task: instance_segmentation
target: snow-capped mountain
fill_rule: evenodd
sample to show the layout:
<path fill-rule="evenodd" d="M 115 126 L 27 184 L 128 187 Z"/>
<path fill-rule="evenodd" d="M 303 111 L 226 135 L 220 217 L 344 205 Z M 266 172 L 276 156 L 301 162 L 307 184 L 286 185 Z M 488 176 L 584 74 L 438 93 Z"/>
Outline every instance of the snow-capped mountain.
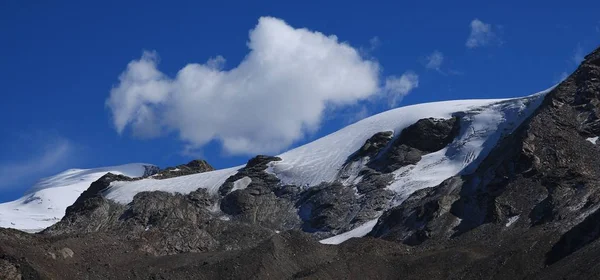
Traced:
<path fill-rule="evenodd" d="M 13 228 L 30 232 L 37 232 L 59 221 L 64 216 L 66 208 L 74 203 L 84 190 L 89 188 L 90 184 L 98 179 L 108 173 L 121 174 L 131 177 L 136 177 L 145 176 L 153 165 L 137 163 L 117 166 L 87 169 L 70 169 L 53 176 L 42 179 L 31 188 L 23 197 L 13 201 L 0 204 L 0 227 Z"/>
<path fill-rule="evenodd" d="M 510 99 L 447 101 L 402 107 L 367 118 L 320 139 L 277 156 L 258 155 L 242 166 L 215 171 L 206 161 L 198 160 L 139 178 L 141 168 L 129 175 L 102 174 L 106 171 L 70 171 L 43 181 L 21 200 L 1 205 L 3 223 L 25 221 L 21 228 L 31 230 L 55 223 L 37 235 L 0 228 L 0 272 L 9 271 L 58 278 L 67 275 L 76 280 L 86 273 L 100 278 L 167 279 L 394 279 L 398 278 L 421 279 L 595 279 L 600 271 L 596 261 L 600 253 L 600 149 L 596 140 L 600 135 L 600 49 L 596 49 L 571 76 L 553 88 L 527 97 Z M 46 209 L 59 200 L 64 213 L 52 213 Z M 73 190 L 69 199 L 61 200 L 66 189 Z M 63 217 L 56 223 L 47 217 Z"/>
<path fill-rule="evenodd" d="M 324 183 L 341 182 L 345 185 L 359 184 L 363 177 L 360 172 L 370 160 L 368 156 L 347 166 L 348 158 L 359 149 L 375 133 L 390 131 L 395 138 L 406 128 L 421 119 L 431 118 L 440 119 L 459 118 L 460 132 L 451 143 L 439 150 L 428 154 L 415 164 L 408 165 L 391 172 L 394 178 L 387 187 L 395 195 L 386 208 L 392 207 L 399 204 L 416 190 L 436 186 L 446 179 L 459 173 L 472 171 L 503 136 L 509 133 L 536 109 L 547 90 L 524 98 L 479 100 L 465 100 L 438 102 L 401 107 L 367 118 L 322 138 L 279 155 L 280 160 L 269 162 L 265 171 L 280 180 L 280 185 L 292 185 L 302 188 L 312 187 Z M 89 185 L 108 172 L 134 177 L 143 176 L 148 164 L 130 164 L 121 166 L 91 169 L 73 169 L 42 180 L 31 189 L 23 198 L 0 205 L 0 227 L 7 227 L 30 231 L 39 231 L 59 221 L 64 215 L 65 211 Z M 163 191 L 186 194 L 203 187 L 212 195 L 217 195 L 219 189 L 228 178 L 236 174 L 243 166 L 226 169 L 160 180 L 151 177 L 135 181 L 114 181 L 104 193 L 106 198 L 122 204 L 130 203 L 136 194 L 145 191 Z M 371 220 L 352 226 L 353 230 L 325 240 L 324 243 L 339 243 L 351 237 L 362 236 L 370 231 L 377 219 L 377 214 Z M 235 189 L 243 189 L 251 183 L 250 177 L 245 177 L 235 182 Z"/>
<path fill-rule="evenodd" d="M 458 136 L 449 145 L 438 151 L 425 155 L 417 164 L 405 166 L 392 172 L 394 178 L 387 188 L 394 192 L 394 201 L 386 207 L 392 207 L 399 204 L 416 190 L 436 186 L 446 179 L 462 172 L 472 172 L 477 166 L 478 162 L 487 155 L 499 139 L 508 134 L 533 112 L 549 90 L 525 97 L 509 99 L 465 100 L 438 102 L 408 106 L 395 109 L 367 118 L 322 138 L 277 156 L 282 160 L 269 162 L 265 171 L 277 177 L 282 185 L 292 185 L 302 187 L 313 187 L 325 182 L 329 183 L 339 181 L 347 185 L 359 183 L 362 179 L 359 173 L 369 159 L 364 159 L 352 165 L 351 169 L 341 174 L 348 158 L 362 146 L 370 137 L 379 132 L 392 131 L 395 138 L 406 128 L 419 120 L 428 118 L 448 119 L 459 115 L 461 129 Z M 124 204 L 130 203 L 136 194 L 143 191 L 162 191 L 186 194 L 201 188 L 207 189 L 210 194 L 217 195 L 219 189 L 227 179 L 237 173 L 241 166 L 226 169 L 163 180 L 157 180 L 150 178 L 132 182 L 122 181 L 113 182 L 105 193 L 106 198 Z M 336 244 L 344 241 L 348 238 L 362 236 L 369 232 L 377 220 L 378 216 L 357 226 L 355 230 L 324 240 L 324 243 Z M 241 189 L 250 184 L 250 180 L 236 188 Z"/>

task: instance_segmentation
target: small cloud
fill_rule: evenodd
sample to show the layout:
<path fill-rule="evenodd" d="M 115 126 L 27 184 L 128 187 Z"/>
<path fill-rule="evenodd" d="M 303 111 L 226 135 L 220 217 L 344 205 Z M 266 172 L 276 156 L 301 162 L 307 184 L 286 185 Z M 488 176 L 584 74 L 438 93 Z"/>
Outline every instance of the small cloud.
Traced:
<path fill-rule="evenodd" d="M 440 51 L 436 50 L 426 58 L 427 62 L 425 66 L 428 69 L 432 69 L 440 72 L 440 68 L 444 60 L 444 56 Z"/>
<path fill-rule="evenodd" d="M 381 46 L 381 42 L 378 36 L 374 36 L 369 40 L 370 50 L 372 51 L 379 48 Z"/>
<path fill-rule="evenodd" d="M 44 143 L 39 151 L 37 145 L 33 145 L 32 150 L 36 150 L 39 154 L 19 161 L 4 162 L 0 162 L 0 179 L 0 189 L 4 189 L 10 187 L 22 187 L 23 182 L 38 177 L 47 175 L 48 172 L 58 172 L 57 168 L 64 168 L 65 162 L 71 157 L 74 152 L 74 145 L 66 139 L 59 137 L 49 136 L 44 139 Z M 24 151 L 25 155 L 28 152 Z"/>
<path fill-rule="evenodd" d="M 554 80 L 554 82 L 558 84 L 559 83 L 560 83 L 569 77 L 569 74 L 567 72 L 563 72 L 559 74 Z"/>
<path fill-rule="evenodd" d="M 475 48 L 490 45 L 491 43 L 498 42 L 499 44 L 500 40 L 494 31 L 492 25 L 485 23 L 478 19 L 471 20 L 470 27 L 471 31 L 465 45 L 469 48 Z"/>
<path fill-rule="evenodd" d="M 464 72 L 458 70 L 452 69 L 451 69 L 446 72 L 450 75 L 455 75 L 460 76 L 464 75 Z"/>
<path fill-rule="evenodd" d="M 392 76 L 388 77 L 385 82 L 384 90 L 387 95 L 388 99 L 388 104 L 390 108 L 394 107 L 411 91 L 419 86 L 419 76 L 412 72 L 405 72 L 402 76 L 398 77 Z"/>
<path fill-rule="evenodd" d="M 585 56 L 583 49 L 581 45 L 582 44 L 578 44 L 575 49 L 573 53 L 572 60 L 576 66 L 577 65 L 578 65 L 584 60 Z"/>
<path fill-rule="evenodd" d="M 346 123 L 350 124 L 361 120 L 371 115 L 367 107 L 363 105 L 359 110 L 350 115 L 349 116 L 346 120 Z"/>
<path fill-rule="evenodd" d="M 368 45 L 366 46 L 361 46 L 357 49 L 361 57 L 368 59 L 373 59 L 373 57 L 372 53 L 381 47 L 382 42 L 381 41 L 378 36 L 375 36 L 370 39 L 369 38 Z"/>

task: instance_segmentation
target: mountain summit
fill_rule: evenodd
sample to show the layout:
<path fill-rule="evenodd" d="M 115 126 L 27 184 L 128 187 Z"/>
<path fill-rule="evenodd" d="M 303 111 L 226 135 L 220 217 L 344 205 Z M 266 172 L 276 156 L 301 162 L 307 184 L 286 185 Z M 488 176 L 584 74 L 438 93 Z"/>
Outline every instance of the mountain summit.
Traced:
<path fill-rule="evenodd" d="M 277 156 L 258 155 L 242 166 L 216 171 L 203 160 L 149 173 L 105 172 L 84 188 L 76 188 L 60 221 L 17 227 L 23 229 L 50 226 L 34 235 L 8 229 L 0 230 L 0 274 L 33 279 L 79 279 L 83 273 L 91 278 L 186 279 L 244 278 L 273 279 L 305 278 L 310 279 L 396 279 L 439 279 L 590 278 L 600 273 L 596 260 L 600 253 L 600 148 L 595 144 L 600 132 L 600 52 L 599 48 L 587 57 L 572 75 L 555 87 L 526 97 L 509 99 L 448 101 L 402 107 L 367 118 L 320 139 Z M 0 216 L 0 225 L 11 227 L 38 213 L 23 207 L 25 214 Z"/>

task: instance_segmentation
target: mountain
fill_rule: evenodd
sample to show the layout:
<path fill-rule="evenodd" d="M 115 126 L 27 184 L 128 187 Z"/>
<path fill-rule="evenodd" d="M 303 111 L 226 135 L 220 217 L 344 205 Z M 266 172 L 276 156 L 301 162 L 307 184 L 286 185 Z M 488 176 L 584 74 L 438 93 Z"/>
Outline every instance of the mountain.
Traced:
<path fill-rule="evenodd" d="M 71 169 L 50 177 L 42 179 L 35 185 L 21 198 L 14 201 L 0 204 L 0 227 L 13 228 L 29 232 L 37 232 L 58 222 L 64 215 L 66 208 L 75 202 L 79 195 L 89 187 L 91 183 L 97 180 L 107 173 L 121 174 L 131 177 L 138 177 L 146 175 L 156 167 L 149 164 L 128 164 L 126 165 L 88 169 Z"/>
<path fill-rule="evenodd" d="M 35 235 L 8 229 L 0 230 L 0 274 L 26 278 L 79 279 L 84 275 L 90 279 L 249 279 L 355 279 L 483 279 L 539 279 L 594 278 L 600 271 L 600 150 L 596 143 L 600 133 L 600 52 L 600 48 L 588 56 L 572 75 L 555 87 L 527 97 L 509 99 L 448 101 L 402 107 L 365 119 L 320 139 L 277 156 L 260 155 L 250 159 L 246 165 L 215 171 L 206 162 L 198 161 L 136 177 L 109 173 L 92 182 L 65 211 L 61 220 Z"/>

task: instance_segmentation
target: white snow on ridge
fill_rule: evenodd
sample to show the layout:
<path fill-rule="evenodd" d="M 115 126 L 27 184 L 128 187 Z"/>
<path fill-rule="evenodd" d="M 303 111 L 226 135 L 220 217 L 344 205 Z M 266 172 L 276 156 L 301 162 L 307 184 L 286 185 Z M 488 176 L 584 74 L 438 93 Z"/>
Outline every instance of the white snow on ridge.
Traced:
<path fill-rule="evenodd" d="M 368 234 L 373 228 L 377 224 L 378 218 L 373 220 L 369 221 L 358 227 L 352 230 L 332 237 L 318 241 L 323 244 L 337 245 L 351 238 L 362 237 Z"/>
<path fill-rule="evenodd" d="M 50 177 L 44 178 L 37 183 L 21 198 L 13 201 L 0 204 L 0 227 L 13 228 L 30 232 L 37 232 L 57 222 L 64 216 L 66 208 L 74 203 L 81 193 L 89 188 L 90 184 L 109 172 L 116 174 L 121 174 L 132 177 L 138 177 L 143 175 L 148 164 L 127 164 L 125 165 L 101 168 L 85 169 L 71 169 Z"/>
<path fill-rule="evenodd" d="M 248 187 L 252 181 L 252 180 L 250 177 L 246 176 L 242 178 L 237 180 L 233 183 L 233 187 L 231 191 L 239 190 L 244 189 Z"/>
<path fill-rule="evenodd" d="M 467 100 L 438 102 L 415 105 L 394 109 L 365 119 L 312 142 L 279 155 L 283 160 L 276 162 L 271 162 L 267 172 L 274 174 L 285 184 L 293 184 L 299 186 L 313 186 L 323 182 L 330 182 L 335 180 L 338 173 L 348 156 L 361 147 L 368 138 L 379 131 L 394 131 L 398 132 L 420 119 L 429 117 L 440 118 L 450 118 L 453 113 L 472 110 L 500 102 L 505 101 L 504 99 L 493 99 L 489 100 Z M 166 192 L 187 194 L 199 188 L 206 188 L 211 193 L 216 194 L 219 188 L 228 177 L 235 174 L 241 166 L 226 169 L 160 180 L 156 180 L 152 178 L 131 182 L 113 182 L 105 194 L 110 199 L 123 204 L 131 202 L 134 196 L 141 191 L 166 191 Z"/>
<path fill-rule="evenodd" d="M 205 188 L 211 193 L 216 194 L 220 186 L 224 183 L 227 178 L 236 173 L 238 169 L 242 168 L 243 166 L 236 167 L 208 172 L 159 180 L 151 178 L 130 182 L 119 181 L 111 183 L 109 189 L 105 192 L 105 196 L 109 199 L 124 204 L 131 202 L 136 193 L 146 191 L 163 191 L 173 193 L 178 193 L 187 194 L 201 188 Z"/>

